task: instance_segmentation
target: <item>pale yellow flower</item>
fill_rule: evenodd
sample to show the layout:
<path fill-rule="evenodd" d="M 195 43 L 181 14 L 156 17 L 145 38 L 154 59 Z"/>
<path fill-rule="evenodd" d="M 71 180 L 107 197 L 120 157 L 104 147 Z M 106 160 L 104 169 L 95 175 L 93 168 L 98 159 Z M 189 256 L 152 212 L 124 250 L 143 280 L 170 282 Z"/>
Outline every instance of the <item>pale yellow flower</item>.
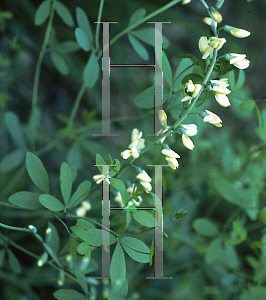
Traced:
<path fill-rule="evenodd" d="M 193 150 L 194 146 L 195 147 L 193 142 L 192 141 L 187 135 L 183 134 L 182 135 L 182 141 L 185 147 L 191 150 Z"/>
<path fill-rule="evenodd" d="M 138 158 L 139 156 L 139 151 L 135 146 L 130 149 L 124 150 L 126 151 L 121 152 L 121 157 L 122 155 L 123 159 L 126 159 L 130 157 L 131 155 L 134 158 Z"/>
<path fill-rule="evenodd" d="M 243 38 L 247 37 L 251 34 L 250 32 L 243 29 L 236 28 L 232 26 L 226 25 L 221 29 L 223 29 L 228 32 L 232 34 L 234 36 L 239 38 Z"/>
<path fill-rule="evenodd" d="M 129 146 L 130 150 L 133 147 L 135 147 L 139 149 L 141 149 L 145 147 L 144 143 L 145 141 L 146 140 L 141 138 L 142 136 L 142 131 L 141 133 L 138 129 L 134 128 L 136 129 L 133 129 L 131 137 L 132 141 L 130 145 Z"/>
<path fill-rule="evenodd" d="M 230 102 L 227 96 L 225 96 L 231 92 L 228 88 L 227 90 L 228 85 L 229 87 L 228 80 L 229 79 L 223 78 L 219 80 L 211 80 L 213 87 L 212 89 L 215 95 L 215 98 L 216 100 L 221 106 L 226 107 L 230 106 Z"/>
<path fill-rule="evenodd" d="M 195 84 L 191 81 L 193 80 L 189 80 L 185 85 L 185 97 L 182 99 L 181 100 L 182 102 L 189 101 L 189 103 L 190 103 L 192 99 L 196 97 L 199 93 L 201 89 L 201 84 Z M 191 95 L 191 96 L 187 94 L 190 93 Z"/>
<path fill-rule="evenodd" d="M 179 165 L 177 159 L 175 158 L 180 158 L 180 156 L 174 151 L 170 149 L 164 149 L 163 148 L 162 153 L 167 157 L 165 158 L 168 163 L 169 166 L 173 169 L 179 168 L 178 167 Z"/>
<path fill-rule="evenodd" d="M 104 180 L 105 180 L 110 184 L 109 178 L 111 177 L 109 176 L 106 177 L 102 174 L 98 174 L 100 175 L 94 175 L 93 178 L 96 183 L 97 184 L 98 184 Z"/>
<path fill-rule="evenodd" d="M 206 36 L 204 36 L 200 38 L 199 43 L 199 47 L 200 51 L 202 54 L 202 59 L 205 59 L 210 56 L 211 59 L 214 51 L 215 50 L 220 50 L 223 45 L 226 41 L 226 39 L 222 38 L 212 37 L 208 40 Z"/>
<path fill-rule="evenodd" d="M 222 15 L 213 7 L 211 7 L 211 13 L 213 17 L 214 20 L 218 23 L 222 22 Z"/>
<path fill-rule="evenodd" d="M 143 171 L 136 176 L 136 178 L 140 180 L 140 183 L 143 187 L 146 193 L 147 193 L 152 190 L 152 187 L 150 183 L 151 182 L 151 178 L 149 176 L 145 171 L 144 169 Z"/>
<path fill-rule="evenodd" d="M 222 127 L 222 121 L 219 116 L 207 110 L 204 111 L 206 112 L 204 117 L 203 122 L 207 122 L 214 125 L 214 126 L 218 127 Z"/>
<path fill-rule="evenodd" d="M 159 110 L 158 113 L 159 120 L 161 124 L 161 125 L 165 125 L 167 121 L 167 116 L 164 110 Z"/>
<path fill-rule="evenodd" d="M 136 200 L 132 198 L 134 190 L 134 187 L 132 186 L 128 188 L 127 187 L 127 191 L 130 195 L 130 196 L 132 199 L 128 202 L 127 207 L 137 206 L 141 205 L 140 204 L 143 200 L 141 196 L 139 194 L 138 199 L 140 201 L 136 201 Z M 114 200 L 119 203 L 121 207 L 124 207 L 125 205 L 123 202 L 122 197 L 120 192 L 117 192 L 116 197 L 115 196 Z M 135 191 L 137 187 L 135 185 Z"/>
<path fill-rule="evenodd" d="M 250 61 L 247 59 L 245 54 L 241 54 L 229 53 L 231 54 L 226 54 L 225 57 L 228 61 L 229 59 L 230 64 L 232 64 L 236 67 L 240 69 L 247 69 L 245 68 L 249 67 Z"/>
<path fill-rule="evenodd" d="M 191 2 L 191 0 L 184 0 L 182 1 L 182 5 L 183 5 L 187 4 Z"/>
<path fill-rule="evenodd" d="M 185 129 L 187 137 L 188 136 L 193 136 L 197 134 L 197 125 L 193 124 L 189 124 L 185 125 L 182 124 L 181 127 L 183 127 Z"/>
<path fill-rule="evenodd" d="M 84 217 L 89 210 L 91 210 L 91 205 L 89 201 L 87 200 L 88 201 L 84 201 L 82 202 L 80 207 L 76 209 L 76 215 L 80 217 Z"/>

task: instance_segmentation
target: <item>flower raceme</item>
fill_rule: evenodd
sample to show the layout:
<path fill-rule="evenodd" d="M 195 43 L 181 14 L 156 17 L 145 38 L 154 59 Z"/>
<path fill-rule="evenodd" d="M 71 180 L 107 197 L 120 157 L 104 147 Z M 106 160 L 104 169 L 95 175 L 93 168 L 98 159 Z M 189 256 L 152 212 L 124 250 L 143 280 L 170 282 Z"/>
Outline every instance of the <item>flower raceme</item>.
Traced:
<path fill-rule="evenodd" d="M 163 149 L 162 152 L 166 157 L 165 158 L 169 166 L 173 169 L 179 168 L 178 167 L 179 165 L 177 159 L 175 158 L 180 158 L 180 157 L 177 153 L 170 149 L 171 150 L 167 149 Z"/>
<path fill-rule="evenodd" d="M 214 91 L 216 101 L 221 105 L 221 106 L 226 107 L 230 106 L 230 103 L 228 98 L 229 97 L 225 96 L 231 92 L 227 87 L 229 86 L 227 78 L 221 78 L 223 79 L 215 80 L 211 80 L 212 88 L 213 93 Z"/>
<path fill-rule="evenodd" d="M 218 127 L 222 127 L 222 121 L 219 116 L 215 114 L 208 110 L 204 110 L 206 111 L 203 113 L 202 112 L 203 122 L 207 122 L 214 125 L 214 126 Z"/>
<path fill-rule="evenodd" d="M 245 68 L 249 67 L 250 61 L 247 59 L 245 54 L 241 54 L 231 53 L 230 54 L 226 54 L 225 57 L 228 61 L 236 67 L 240 69 L 247 69 Z"/>
<path fill-rule="evenodd" d="M 196 97 L 199 93 L 201 89 L 201 84 L 195 84 L 191 81 L 193 80 L 189 80 L 185 85 L 185 92 L 184 90 L 185 97 L 181 100 L 182 102 L 189 101 L 189 103 L 190 103 L 192 99 Z"/>
<path fill-rule="evenodd" d="M 141 133 L 137 128 L 133 129 L 131 137 L 131 144 L 129 145 L 129 149 L 126 150 L 120 153 L 124 160 L 125 159 L 129 158 L 131 156 L 134 158 L 138 158 L 139 156 L 140 149 L 143 149 L 145 146 L 145 140 L 141 138 L 142 136 L 142 131 Z"/>
<path fill-rule="evenodd" d="M 227 39 L 223 38 L 212 37 L 208 40 L 206 36 L 204 36 L 200 38 L 199 43 L 199 47 L 200 51 L 202 54 L 202 59 L 205 59 L 209 57 L 209 55 L 211 59 L 214 51 L 215 50 L 220 50 L 225 42 L 227 41 L 225 40 Z"/>

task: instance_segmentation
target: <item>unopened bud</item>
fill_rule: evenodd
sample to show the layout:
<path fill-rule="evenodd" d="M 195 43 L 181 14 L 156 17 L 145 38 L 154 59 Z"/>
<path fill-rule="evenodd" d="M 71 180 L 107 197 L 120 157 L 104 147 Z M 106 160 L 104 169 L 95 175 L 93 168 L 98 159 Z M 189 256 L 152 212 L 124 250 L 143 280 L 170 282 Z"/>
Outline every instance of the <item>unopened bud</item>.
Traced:
<path fill-rule="evenodd" d="M 212 19 L 208 17 L 205 17 L 203 20 L 204 23 L 210 26 L 212 25 Z"/>
<path fill-rule="evenodd" d="M 226 25 L 222 28 L 226 31 L 230 33 L 234 36 L 240 38 L 244 38 L 249 36 L 250 34 L 250 32 L 243 29 L 236 28 L 232 26 L 231 26 Z"/>
<path fill-rule="evenodd" d="M 161 124 L 161 125 L 165 125 L 167 121 L 167 116 L 165 112 L 163 111 L 165 110 L 159 110 L 158 113 L 159 120 Z"/>
<path fill-rule="evenodd" d="M 47 252 L 44 252 L 41 256 L 37 263 L 38 266 L 41 267 L 45 264 L 48 258 L 48 256 Z"/>
<path fill-rule="evenodd" d="M 211 13 L 212 15 L 214 20 L 218 23 L 222 22 L 222 15 L 213 7 L 211 7 Z"/>

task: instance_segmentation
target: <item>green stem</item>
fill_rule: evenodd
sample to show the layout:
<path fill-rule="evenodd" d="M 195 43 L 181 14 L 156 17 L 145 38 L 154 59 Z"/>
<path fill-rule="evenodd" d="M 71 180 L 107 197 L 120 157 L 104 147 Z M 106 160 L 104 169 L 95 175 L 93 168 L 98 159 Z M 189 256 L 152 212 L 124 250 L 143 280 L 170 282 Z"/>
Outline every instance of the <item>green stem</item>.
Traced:
<path fill-rule="evenodd" d="M 53 19 L 54 15 L 54 4 L 52 0 L 51 2 L 50 15 L 48 23 L 44 40 L 38 59 L 35 72 L 33 88 L 32 97 L 31 114 L 30 119 L 30 123 L 32 122 L 35 112 L 37 108 L 38 96 L 38 92 L 40 75 L 41 67 L 45 52 L 46 52 L 47 45 L 48 45 L 52 28 Z M 31 141 L 32 145 L 34 144 L 35 134 L 31 135 Z"/>
<path fill-rule="evenodd" d="M 101 1 L 98 14 L 96 29 L 95 40 L 96 49 L 98 52 L 99 48 L 99 31 L 100 25 L 102 14 L 104 2 L 104 0 L 101 0 Z"/>
<path fill-rule="evenodd" d="M 10 230 L 17 231 L 27 232 L 28 233 L 32 233 L 32 230 L 28 228 L 24 228 L 11 226 L 1 223 L 0 222 L 0 227 Z"/>

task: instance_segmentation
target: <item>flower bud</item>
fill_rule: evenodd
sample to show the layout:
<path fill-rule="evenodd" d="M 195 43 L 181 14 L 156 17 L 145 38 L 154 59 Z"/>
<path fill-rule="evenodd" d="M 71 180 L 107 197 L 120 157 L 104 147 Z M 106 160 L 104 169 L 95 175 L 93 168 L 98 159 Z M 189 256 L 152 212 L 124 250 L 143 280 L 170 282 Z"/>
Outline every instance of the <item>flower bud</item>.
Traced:
<path fill-rule="evenodd" d="M 183 5 L 187 4 L 191 2 L 191 0 L 184 0 L 182 1 L 182 5 Z"/>
<path fill-rule="evenodd" d="M 212 25 L 212 19 L 208 17 L 205 17 L 203 20 L 204 23 L 210 26 Z"/>
<path fill-rule="evenodd" d="M 216 5 L 215 3 L 215 7 L 216 9 L 220 9 L 222 6 L 224 2 L 224 0 L 217 0 Z"/>
<path fill-rule="evenodd" d="M 167 122 L 167 116 L 165 112 L 163 111 L 165 110 L 159 110 L 158 113 L 158 115 L 161 125 L 165 125 Z"/>
<path fill-rule="evenodd" d="M 211 12 L 212 15 L 214 20 L 218 23 L 222 22 L 222 15 L 213 7 L 210 8 Z"/>
<path fill-rule="evenodd" d="M 232 64 L 236 67 L 240 69 L 247 69 L 245 68 L 249 67 L 250 61 L 244 57 L 247 55 L 243 54 L 229 53 L 231 54 L 227 54 L 223 57 L 225 57 L 227 61 L 228 59 L 231 65 Z"/>
<path fill-rule="evenodd" d="M 250 32 L 243 29 L 236 28 L 232 26 L 226 25 L 222 28 L 226 31 L 230 33 L 234 36 L 240 38 L 244 38 L 249 36 L 250 34 Z"/>

